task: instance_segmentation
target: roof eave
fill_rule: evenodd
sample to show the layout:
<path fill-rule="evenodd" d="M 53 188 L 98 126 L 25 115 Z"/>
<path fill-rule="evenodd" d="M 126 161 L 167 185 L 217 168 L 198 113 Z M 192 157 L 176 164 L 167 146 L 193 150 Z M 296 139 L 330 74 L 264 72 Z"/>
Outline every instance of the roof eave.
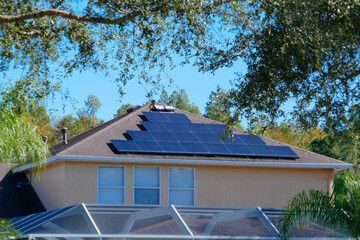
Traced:
<path fill-rule="evenodd" d="M 81 162 L 92 162 L 115 163 L 132 163 L 155 164 L 165 164 L 188 165 L 196 165 L 219 166 L 259 167 L 280 168 L 295 168 L 318 169 L 336 169 L 340 170 L 345 169 L 349 169 L 353 167 L 353 164 L 321 163 L 309 163 L 267 162 L 234 161 L 214 160 L 179 159 L 163 158 L 159 159 L 155 158 L 142 158 L 120 157 L 87 156 L 69 155 L 55 155 L 48 160 L 47 165 L 51 165 L 60 162 L 72 161 Z M 36 164 L 29 164 L 27 165 L 18 167 L 12 170 L 14 173 L 19 172 L 25 172 L 30 171 L 38 165 Z"/>

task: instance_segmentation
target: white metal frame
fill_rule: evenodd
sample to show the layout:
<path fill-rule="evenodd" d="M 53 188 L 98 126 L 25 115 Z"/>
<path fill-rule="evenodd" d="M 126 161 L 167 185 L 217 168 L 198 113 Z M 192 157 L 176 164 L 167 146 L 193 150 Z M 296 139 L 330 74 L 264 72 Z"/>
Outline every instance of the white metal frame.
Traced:
<path fill-rule="evenodd" d="M 116 203 L 119 204 L 125 205 L 126 203 L 126 166 L 124 165 L 98 165 L 97 170 L 97 203 L 99 203 L 99 190 L 100 188 L 115 189 L 123 189 L 124 192 L 123 203 Z M 124 179 L 124 185 L 123 187 L 111 186 L 100 186 L 99 180 L 100 170 L 101 167 L 119 168 L 123 168 L 124 174 L 123 173 Z M 103 204 L 102 202 L 101 204 Z"/>
<path fill-rule="evenodd" d="M 193 205 L 183 205 L 186 206 L 196 206 L 196 175 L 195 168 L 189 167 L 168 167 L 168 201 L 168 205 L 171 205 L 170 200 L 170 190 L 192 190 L 193 192 Z M 193 169 L 193 178 L 194 184 L 193 188 L 171 188 L 170 185 L 170 168 L 176 168 L 189 169 Z"/>
<path fill-rule="evenodd" d="M 277 239 L 281 238 L 280 234 L 277 229 L 268 218 L 264 211 L 260 207 L 256 208 L 228 208 L 184 207 L 177 209 L 174 205 L 158 207 L 136 206 L 129 207 L 117 205 L 113 205 L 114 209 L 120 208 L 120 211 L 132 214 L 124 224 L 124 230 L 118 234 L 102 234 L 97 225 L 93 220 L 90 212 L 92 207 L 97 206 L 96 204 L 81 204 L 72 207 L 61 213 L 41 223 L 33 225 L 33 222 L 29 222 L 23 219 L 17 221 L 13 224 L 22 223 L 18 225 L 26 224 L 22 228 L 32 226 L 19 238 L 27 238 L 30 240 L 37 238 L 42 238 L 50 240 L 57 238 L 63 238 L 71 240 L 77 240 L 85 238 L 97 238 L 100 240 L 108 238 L 114 238 L 119 240 L 126 239 L 189 239 L 193 240 L 220 239 L 236 240 L 249 239 L 260 239 L 264 240 Z M 266 237 L 256 236 L 214 236 L 210 234 L 217 223 L 229 220 L 247 218 L 249 217 L 257 217 L 269 231 L 271 235 Z M 66 231 L 66 229 L 62 229 L 64 232 L 60 234 L 52 234 L 34 233 L 26 234 L 29 230 L 41 225 L 49 222 L 54 218 L 68 214 L 73 210 L 83 215 L 83 217 L 90 230 L 90 234 L 73 234 Z M 137 220 L 146 219 L 165 215 L 170 215 L 183 233 L 183 235 L 173 235 L 135 234 L 129 234 L 134 224 Z M 186 214 L 194 211 L 197 213 L 212 213 L 213 217 L 207 226 L 203 235 L 193 235 L 191 230 L 184 221 L 179 213 Z M 339 239 L 343 240 L 352 238 L 345 236 L 339 238 L 329 237 L 294 237 L 293 240 L 330 240 Z M 107 211 L 110 209 L 104 204 Z M 27 224 L 23 222 L 28 222 Z"/>
<path fill-rule="evenodd" d="M 161 205 L 162 200 L 161 197 L 161 167 L 159 166 L 133 166 L 133 204 L 140 205 L 154 205 L 156 206 Z M 135 169 L 138 168 L 155 168 L 159 169 L 159 187 L 136 187 L 135 184 Z M 135 201 L 135 189 L 155 189 L 159 190 L 159 203 L 157 204 L 136 204 Z"/>

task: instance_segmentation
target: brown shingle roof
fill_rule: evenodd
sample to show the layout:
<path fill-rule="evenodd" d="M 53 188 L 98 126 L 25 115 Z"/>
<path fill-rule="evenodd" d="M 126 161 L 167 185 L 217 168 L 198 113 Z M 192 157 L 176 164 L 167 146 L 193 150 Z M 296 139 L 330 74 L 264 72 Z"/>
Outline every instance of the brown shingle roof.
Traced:
<path fill-rule="evenodd" d="M 107 157 L 148 158 L 165 159 L 214 160 L 254 162 L 273 162 L 296 163 L 309 163 L 332 164 L 348 164 L 341 161 L 318 154 L 296 147 L 274 140 L 264 137 L 260 137 L 265 141 L 267 145 L 280 146 L 289 146 L 299 157 L 298 159 L 260 158 L 229 156 L 213 156 L 158 154 L 124 153 L 119 153 L 113 146 L 110 139 L 117 139 L 126 140 L 126 130 L 142 130 L 141 121 L 146 120 L 142 113 L 144 111 L 149 111 L 149 105 L 146 105 L 132 112 L 111 120 L 88 131 L 69 139 L 67 144 L 60 143 L 53 147 L 53 155 L 67 155 L 84 156 Z M 175 109 L 175 113 L 183 113 L 194 123 L 202 123 L 219 124 L 219 122 L 181 110 Z M 231 129 L 237 134 L 248 134 L 247 132 L 236 128 Z"/>

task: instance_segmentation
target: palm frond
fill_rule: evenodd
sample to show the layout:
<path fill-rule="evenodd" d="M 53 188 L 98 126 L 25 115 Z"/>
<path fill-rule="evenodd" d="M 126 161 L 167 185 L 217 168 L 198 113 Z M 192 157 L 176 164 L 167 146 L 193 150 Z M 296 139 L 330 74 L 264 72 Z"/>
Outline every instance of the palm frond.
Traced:
<path fill-rule="evenodd" d="M 4 163 L 23 164 L 34 163 L 38 163 L 38 167 L 41 168 L 47 159 L 50 155 L 49 146 L 43 142 L 41 138 L 38 134 L 36 128 L 23 117 L 13 114 L 9 111 L 4 110 L 0 110 L 0 162 Z"/>
<path fill-rule="evenodd" d="M 334 229 L 338 228 L 347 230 L 347 224 L 351 221 L 351 217 L 345 212 L 341 209 L 336 208 L 335 203 L 334 196 L 329 196 L 320 191 L 310 190 L 309 195 L 304 191 L 296 195 L 288 204 L 281 217 L 279 226 L 283 239 L 288 239 L 296 225 L 311 222 L 321 225 L 325 227 L 329 227 Z"/>

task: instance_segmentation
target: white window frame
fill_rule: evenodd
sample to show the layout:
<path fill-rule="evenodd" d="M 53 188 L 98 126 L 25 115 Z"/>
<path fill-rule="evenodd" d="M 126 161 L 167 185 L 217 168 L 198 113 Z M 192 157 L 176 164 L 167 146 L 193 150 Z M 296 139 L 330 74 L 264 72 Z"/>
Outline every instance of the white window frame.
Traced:
<path fill-rule="evenodd" d="M 133 204 L 136 205 L 154 205 L 156 206 L 161 205 L 161 167 L 153 166 L 134 166 L 133 169 Z M 136 187 L 135 184 L 135 169 L 138 168 L 155 168 L 159 169 L 159 187 Z M 159 190 L 159 203 L 157 204 L 136 204 L 135 201 L 135 189 L 155 189 Z"/>
<path fill-rule="evenodd" d="M 168 167 L 168 205 L 170 205 L 170 190 L 193 190 L 193 205 L 183 205 L 186 206 L 196 206 L 196 190 L 196 169 L 191 167 Z M 170 187 L 170 168 L 176 168 L 189 169 L 193 169 L 193 178 L 194 184 L 193 188 L 176 188 Z"/>
<path fill-rule="evenodd" d="M 105 189 L 123 189 L 124 193 L 124 196 L 123 203 L 119 203 L 117 204 L 125 205 L 126 203 L 126 166 L 120 165 L 98 165 L 97 174 L 97 202 L 99 205 L 99 190 L 100 188 Z M 123 168 L 124 172 L 124 186 L 100 186 L 99 179 L 100 181 L 100 169 L 101 167 L 116 168 Z"/>

